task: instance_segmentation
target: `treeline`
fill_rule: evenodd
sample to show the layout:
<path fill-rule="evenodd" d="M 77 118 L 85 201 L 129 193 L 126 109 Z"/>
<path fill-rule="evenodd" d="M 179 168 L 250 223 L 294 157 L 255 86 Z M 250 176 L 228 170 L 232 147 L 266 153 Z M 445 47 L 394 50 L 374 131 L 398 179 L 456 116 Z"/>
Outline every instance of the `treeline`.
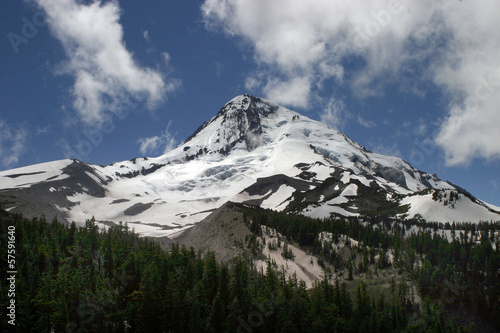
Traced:
<path fill-rule="evenodd" d="M 347 280 L 351 280 L 353 273 L 366 273 L 371 267 L 375 270 L 391 266 L 400 272 L 406 272 L 418 285 L 420 296 L 435 304 L 442 306 L 442 310 L 447 312 L 449 318 L 478 323 L 482 329 L 500 330 L 500 222 L 464 223 L 431 223 L 421 220 L 400 222 L 386 218 L 372 218 L 362 221 L 356 218 L 313 219 L 298 215 L 294 216 L 272 211 L 242 206 L 246 220 L 252 230 L 258 233 L 261 224 L 274 229 L 289 240 L 295 242 L 302 246 L 310 246 L 312 250 L 319 258 L 318 263 L 327 262 L 338 273 L 348 272 Z M 360 242 L 358 246 L 353 246 L 353 254 L 347 258 L 340 256 L 332 246 L 332 242 L 321 241 L 318 236 L 321 232 L 331 233 L 333 240 L 346 236 Z M 392 257 L 392 263 L 388 258 L 389 252 Z"/>
<path fill-rule="evenodd" d="M 389 297 L 374 298 L 368 294 L 363 283 L 358 287 L 355 297 L 351 298 L 344 283 L 330 283 L 326 277 L 309 289 L 294 277 L 286 277 L 285 271 L 275 271 L 270 266 L 264 271 L 257 271 L 250 258 L 236 257 L 230 267 L 224 263 L 217 262 L 213 253 L 204 254 L 175 244 L 168 252 L 150 239 L 140 237 L 125 226 L 117 226 L 101 231 L 91 219 L 83 226 L 70 225 L 66 226 L 56 221 L 49 222 L 42 218 L 30 220 L 0 211 L 0 225 L 2 232 L 1 253 L 7 253 L 5 233 L 11 225 L 15 227 L 16 247 L 16 327 L 9 325 L 7 316 L 3 313 L 1 319 L 2 331 L 37 332 L 278 332 L 394 332 L 411 331 L 458 332 L 463 329 L 452 323 L 446 323 L 443 317 L 443 307 L 427 301 L 421 310 L 416 305 L 404 282 L 394 282 Z M 2 283 L 1 304 L 8 304 L 7 285 Z M 6 256 L 1 256 L 1 268 L 7 267 Z M 2 269 L 2 281 L 6 280 L 6 270 Z"/>

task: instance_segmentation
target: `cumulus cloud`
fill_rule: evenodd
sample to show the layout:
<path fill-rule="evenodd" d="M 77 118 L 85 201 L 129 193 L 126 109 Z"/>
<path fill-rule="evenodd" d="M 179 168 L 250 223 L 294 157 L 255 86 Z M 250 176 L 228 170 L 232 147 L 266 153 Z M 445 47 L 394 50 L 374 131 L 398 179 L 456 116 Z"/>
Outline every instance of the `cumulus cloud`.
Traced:
<path fill-rule="evenodd" d="M 310 88 L 310 83 L 308 78 L 302 77 L 296 77 L 290 80 L 284 81 L 277 79 L 269 79 L 264 89 L 266 90 L 268 98 L 277 103 L 286 104 L 290 104 L 306 108 L 309 100 Z"/>
<path fill-rule="evenodd" d="M 131 53 L 126 48 L 123 39 L 123 29 L 119 22 L 120 14 L 120 9 L 116 1 L 101 2 L 96 0 L 89 3 L 84 3 L 74 0 L 36 0 L 39 5 L 47 14 L 47 19 L 51 32 L 61 43 L 67 56 L 67 60 L 62 67 L 62 72 L 73 76 L 75 81 L 72 91 L 74 99 L 73 105 L 82 120 L 89 125 L 99 124 L 112 114 L 121 113 L 123 106 L 121 102 L 131 97 L 139 101 L 145 101 L 148 108 L 152 109 L 166 98 L 166 94 L 175 90 L 179 81 L 165 78 L 159 71 L 150 68 L 142 67 L 135 62 Z M 149 35 L 145 34 L 146 40 Z"/>
<path fill-rule="evenodd" d="M 473 157 L 500 158 L 500 113 L 497 108 L 500 103 L 500 32 L 497 24 L 500 2 L 496 0 L 469 1 L 427 0 L 418 1 L 402 0 L 345 1 L 341 0 L 205 0 L 201 8 L 208 29 L 222 29 L 228 36 L 240 38 L 247 42 L 253 52 L 257 70 L 247 82 L 246 86 L 261 91 L 267 97 L 291 106 L 307 106 L 312 98 L 326 93 L 322 90 L 322 81 L 329 79 L 348 88 L 354 96 L 363 97 L 384 94 L 384 81 L 398 80 L 402 89 L 424 96 L 423 86 L 439 86 L 449 101 L 436 142 L 445 150 L 447 163 L 451 165 L 467 163 Z M 335 107 L 324 114 L 325 119 L 331 123 L 335 111 Z"/>
<path fill-rule="evenodd" d="M 166 129 L 159 136 L 155 136 L 146 138 L 141 138 L 137 141 L 140 145 L 139 152 L 144 155 L 157 153 L 161 151 L 161 152 L 165 153 L 173 149 L 177 145 L 177 141 L 175 139 L 175 133 L 173 134 L 170 130 L 171 122 L 169 122 Z"/>
<path fill-rule="evenodd" d="M 0 119 L 0 159 L 2 167 L 11 167 L 16 164 L 26 148 L 28 132 L 23 126 L 16 127 L 11 125 Z"/>

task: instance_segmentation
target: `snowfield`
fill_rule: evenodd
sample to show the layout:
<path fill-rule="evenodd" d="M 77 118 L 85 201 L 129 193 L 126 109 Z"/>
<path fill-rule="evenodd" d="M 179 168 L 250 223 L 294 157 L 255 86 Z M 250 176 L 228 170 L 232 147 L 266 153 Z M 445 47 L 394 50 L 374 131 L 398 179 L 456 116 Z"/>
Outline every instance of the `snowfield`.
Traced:
<path fill-rule="evenodd" d="M 64 174 L 62 170 L 73 162 L 70 160 L 61 160 L 57 161 L 44 163 L 18 168 L 0 172 L 0 189 L 25 188 L 37 183 L 64 179 L 68 177 L 68 175 Z"/>
<path fill-rule="evenodd" d="M 479 222 L 478 217 L 482 221 L 498 221 L 498 214 L 487 210 L 482 206 L 472 202 L 469 198 L 462 196 L 456 202 L 453 206 L 445 205 L 441 202 L 434 201 L 431 194 L 405 197 L 401 203 L 404 204 L 410 204 L 409 217 L 413 217 L 418 214 L 428 221 L 431 222 Z"/>

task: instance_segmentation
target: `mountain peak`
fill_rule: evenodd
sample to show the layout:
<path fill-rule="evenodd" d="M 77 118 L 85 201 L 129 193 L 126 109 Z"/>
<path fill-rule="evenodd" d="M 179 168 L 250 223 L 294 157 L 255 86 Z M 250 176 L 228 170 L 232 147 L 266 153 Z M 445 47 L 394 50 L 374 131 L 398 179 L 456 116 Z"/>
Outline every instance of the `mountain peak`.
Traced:
<path fill-rule="evenodd" d="M 248 94 L 237 96 L 227 103 L 223 107 L 214 118 L 204 124 L 191 136 L 185 141 L 183 150 L 186 154 L 188 160 L 194 158 L 204 155 L 218 153 L 226 155 L 234 149 L 243 149 L 251 152 L 261 144 L 260 136 L 263 132 L 263 128 L 262 119 L 277 112 L 280 107 L 270 102 Z"/>
<path fill-rule="evenodd" d="M 225 116 L 229 115 L 242 113 L 253 114 L 258 114 L 264 116 L 266 116 L 276 111 L 280 107 L 270 102 L 258 97 L 247 94 L 237 96 L 230 101 L 219 111 L 218 116 L 222 115 Z"/>
<path fill-rule="evenodd" d="M 107 223 L 131 222 L 139 232 L 147 235 L 169 235 L 188 228 L 228 201 L 239 202 L 321 218 L 333 215 L 352 216 L 391 216 L 399 218 L 422 218 L 440 222 L 463 221 L 498 220 L 500 215 L 494 207 L 484 204 L 456 186 L 414 168 L 400 158 L 371 153 L 345 135 L 322 123 L 255 96 L 241 95 L 232 99 L 209 121 L 203 124 L 186 142 L 161 157 L 119 162 L 106 166 L 90 165 L 69 160 L 27 167 L 0 173 L 0 202 L 8 202 L 7 208 L 13 212 L 57 214 L 82 223 L 93 216 Z"/>

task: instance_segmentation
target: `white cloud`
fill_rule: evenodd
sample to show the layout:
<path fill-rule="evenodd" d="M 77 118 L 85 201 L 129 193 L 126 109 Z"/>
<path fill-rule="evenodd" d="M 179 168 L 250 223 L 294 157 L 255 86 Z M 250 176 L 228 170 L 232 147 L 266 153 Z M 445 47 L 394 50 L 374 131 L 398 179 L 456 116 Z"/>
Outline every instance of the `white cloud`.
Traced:
<path fill-rule="evenodd" d="M 452 105 L 452 109 L 450 114 L 443 124 L 440 132 L 435 141 L 441 146 L 445 148 L 446 156 L 446 160 L 449 165 L 464 164 L 470 164 L 472 158 L 477 157 L 481 157 L 489 159 L 500 158 L 500 114 L 499 110 L 500 100 L 500 92 L 485 101 L 480 102 L 478 107 L 471 107 L 466 104 L 462 105 Z"/>
<path fill-rule="evenodd" d="M 308 78 L 304 77 L 296 77 L 288 81 L 282 81 L 278 79 L 271 78 L 267 80 L 267 84 L 264 88 L 267 93 L 266 96 L 274 102 L 284 104 L 289 104 L 305 108 L 308 106 L 310 90 L 311 85 Z"/>
<path fill-rule="evenodd" d="M 383 142 L 379 139 L 372 139 L 368 141 L 370 141 L 370 145 L 369 149 L 374 152 L 380 154 L 384 155 L 402 157 L 402 155 L 399 149 L 398 144 L 396 141 L 390 143 L 384 142 Z"/>
<path fill-rule="evenodd" d="M 370 15 L 370 10 L 387 7 L 386 1 L 373 1 L 368 4 L 364 1 L 352 2 L 324 0 L 312 1 L 300 0 L 278 1 L 256 0 L 206 0 L 201 9 L 208 27 L 220 27 L 230 35 L 240 36 L 250 43 L 254 50 L 254 58 L 261 68 L 262 73 L 274 72 L 273 76 L 265 76 L 261 83 L 263 91 L 269 99 L 276 95 L 275 84 L 276 80 L 281 81 L 283 86 L 288 82 L 292 84 L 298 80 L 307 81 L 309 86 L 306 91 L 310 91 L 313 86 L 320 86 L 323 80 L 330 78 L 342 81 L 344 76 L 344 69 L 341 64 L 343 57 L 356 53 L 370 55 L 374 68 L 379 72 L 386 67 L 381 58 L 389 53 L 393 56 L 397 50 L 387 43 L 376 48 L 372 33 L 366 40 L 358 37 L 356 27 L 375 19 Z M 288 100 L 284 95 L 285 104 L 302 107 L 308 101 L 293 99 Z M 394 11 L 398 16 L 403 11 L 400 7 Z M 373 52 L 368 54 L 369 47 L 373 47 Z M 354 43 L 359 39 L 359 44 Z"/>
<path fill-rule="evenodd" d="M 36 131 L 36 135 L 42 135 L 47 134 L 51 131 L 52 127 L 52 125 L 48 125 L 44 127 L 37 127 Z"/>
<path fill-rule="evenodd" d="M 251 91 L 259 89 L 259 88 L 262 84 L 263 78 L 264 78 L 264 74 L 259 72 L 258 73 L 254 73 L 254 74 L 247 77 L 245 81 L 245 87 L 246 89 Z"/>
<path fill-rule="evenodd" d="M 358 114 L 357 119 L 358 123 L 363 127 L 367 128 L 371 128 L 376 127 L 376 123 L 370 120 L 368 120 L 364 119 L 361 115 Z"/>
<path fill-rule="evenodd" d="M 171 122 L 169 122 L 165 131 L 158 136 L 156 136 L 145 138 L 141 138 L 137 141 L 140 145 L 139 152 L 144 155 L 157 153 L 160 151 L 165 153 L 171 150 L 176 147 L 177 143 L 175 139 L 175 132 L 173 135 L 170 130 Z"/>
<path fill-rule="evenodd" d="M 500 114 L 497 109 L 500 103 L 500 34 L 498 19 L 500 2 L 496 0 L 469 1 L 427 0 L 418 1 L 402 0 L 345 1 L 341 0 L 205 0 L 201 8 L 207 27 L 214 29 L 222 29 L 227 35 L 241 38 L 250 45 L 258 69 L 247 82 L 246 86 L 263 92 L 266 96 L 281 103 L 296 106 L 308 105 L 310 99 L 322 93 L 322 81 L 332 79 L 349 88 L 354 96 L 362 97 L 384 94 L 384 82 L 396 81 L 402 90 L 424 97 L 422 87 L 430 83 L 441 88 L 449 100 L 448 115 L 443 121 L 436 141 L 445 151 L 448 164 L 466 163 L 472 157 L 500 158 Z M 357 68 L 346 67 L 346 60 L 354 57 L 362 60 Z M 334 108 L 325 113 L 324 118 L 335 123 Z"/>
<path fill-rule="evenodd" d="M 82 120 L 89 125 L 98 124 L 114 113 L 120 113 L 123 107 L 120 102 L 130 96 L 139 101 L 145 101 L 148 108 L 152 109 L 166 98 L 166 94 L 176 89 L 178 84 L 176 80 L 166 79 L 156 70 L 139 66 L 134 60 L 132 54 L 126 49 L 123 39 L 123 29 L 119 22 L 120 9 L 116 1 L 103 2 L 99 1 L 93 1 L 86 5 L 75 0 L 36 0 L 40 7 L 46 12 L 48 24 L 53 34 L 62 44 L 67 56 L 67 61 L 62 67 L 62 72 L 73 76 L 75 80 L 72 92 L 74 99 L 73 105 Z M 147 33 L 143 36 L 147 39 Z"/>
<path fill-rule="evenodd" d="M 162 54 L 165 65 L 168 67 L 170 66 L 171 57 L 169 53 L 167 52 L 163 52 Z"/>
<path fill-rule="evenodd" d="M 340 99 L 331 98 L 323 109 L 322 115 L 321 113 L 320 117 L 320 121 L 324 123 L 330 127 L 338 130 L 342 130 L 343 126 L 344 126 L 347 119 L 352 116 L 347 112 L 346 107 L 344 102 Z"/>
<path fill-rule="evenodd" d="M 26 129 L 22 126 L 16 128 L 13 126 L 0 119 L 0 160 L 3 167 L 11 167 L 20 161 L 19 159 L 26 149 L 27 139 L 28 133 Z"/>
<path fill-rule="evenodd" d="M 146 41 L 149 42 L 149 32 L 148 30 L 144 30 L 143 32 L 143 36 Z"/>
<path fill-rule="evenodd" d="M 417 136 L 422 136 L 426 135 L 429 126 L 428 125 L 428 121 L 425 121 L 427 120 L 420 118 L 417 124 L 412 124 L 413 126 L 413 131 L 416 137 Z"/>

